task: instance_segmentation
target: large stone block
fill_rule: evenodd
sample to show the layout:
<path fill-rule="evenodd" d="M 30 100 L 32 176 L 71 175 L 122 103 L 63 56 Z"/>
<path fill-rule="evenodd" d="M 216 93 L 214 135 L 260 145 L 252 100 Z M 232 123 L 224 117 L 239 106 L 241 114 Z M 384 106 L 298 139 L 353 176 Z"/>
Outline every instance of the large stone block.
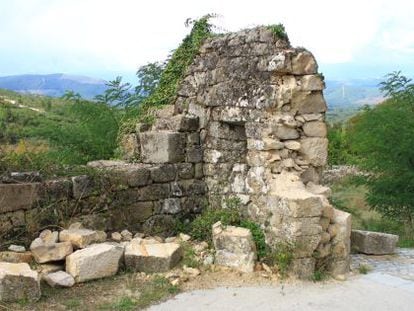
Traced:
<path fill-rule="evenodd" d="M 253 272 L 255 263 L 257 257 L 256 252 L 256 247 L 251 233 L 249 229 L 231 226 L 224 227 L 220 222 L 213 225 L 213 241 L 216 252 L 215 263 L 218 265 L 226 266 L 234 268 L 243 272 Z"/>
<path fill-rule="evenodd" d="M 327 128 L 325 123 L 321 121 L 311 121 L 313 122 L 308 122 L 303 125 L 303 129 L 304 133 L 306 136 L 315 137 L 326 137 L 327 133 Z"/>
<path fill-rule="evenodd" d="M 139 135 L 141 146 L 141 156 L 143 163 L 170 163 L 183 162 L 185 159 L 185 134 L 179 133 L 177 132 L 161 131 L 158 132 L 153 131 L 149 132 L 139 133 Z"/>
<path fill-rule="evenodd" d="M 0 262 L 0 302 L 15 302 L 25 300 L 27 300 L 31 302 L 36 301 L 40 298 L 41 294 L 40 287 L 40 280 L 37 272 L 30 269 L 30 266 L 26 263 L 10 263 Z"/>
<path fill-rule="evenodd" d="M 391 254 L 395 253 L 395 249 L 397 245 L 399 238 L 397 235 L 377 232 L 356 230 L 352 230 L 351 237 L 351 244 L 353 249 L 358 252 L 366 254 L 375 255 L 380 255 Z"/>
<path fill-rule="evenodd" d="M 32 208 L 33 204 L 39 200 L 39 196 L 38 194 L 40 183 L 27 183 L 25 184 L 0 184 L 0 214 L 19 210 L 26 210 Z"/>
<path fill-rule="evenodd" d="M 106 241 L 102 234 L 97 231 L 86 229 L 70 229 L 68 230 L 62 230 L 59 234 L 59 240 L 62 242 L 69 242 L 76 248 L 84 248 L 89 245 L 94 243 Z"/>
<path fill-rule="evenodd" d="M 121 245 L 115 245 L 103 243 L 104 244 L 95 244 L 83 249 L 77 251 L 67 257 L 66 258 L 66 271 L 73 276 L 76 282 L 83 282 L 115 275 L 119 268 L 120 261 L 122 257 L 124 249 Z"/>
<path fill-rule="evenodd" d="M 71 287 L 75 284 L 75 280 L 74 279 L 71 275 L 66 272 L 62 271 L 57 271 L 55 272 L 49 273 L 43 276 L 43 280 L 47 282 L 49 286 L 54 287 Z"/>
<path fill-rule="evenodd" d="M 324 166 L 327 164 L 328 148 L 328 140 L 325 138 L 308 137 L 310 138 L 303 138 L 300 140 L 301 146 L 300 152 L 307 161 L 311 164 L 315 166 Z"/>
<path fill-rule="evenodd" d="M 182 254 L 182 250 L 179 244 L 175 243 L 165 243 L 147 244 L 143 243 L 144 240 L 137 238 L 125 246 L 125 263 L 126 267 L 134 270 L 149 273 L 158 273 L 165 272 L 173 268 L 180 261 Z"/>
<path fill-rule="evenodd" d="M 73 252 L 73 248 L 71 242 L 63 242 L 61 243 L 54 243 L 35 245 L 34 246 L 32 242 L 31 250 L 34 258 L 38 263 L 45 263 L 53 261 L 57 261 L 65 259 L 67 256 Z"/>
<path fill-rule="evenodd" d="M 311 53 L 307 51 L 304 51 L 300 52 L 296 55 L 292 57 L 292 73 L 295 75 L 299 75 L 316 74 L 318 67 L 315 59 Z"/>
<path fill-rule="evenodd" d="M 321 92 L 298 91 L 293 93 L 291 103 L 293 111 L 297 111 L 301 114 L 306 114 L 321 113 L 326 112 L 327 108 L 325 100 Z"/>

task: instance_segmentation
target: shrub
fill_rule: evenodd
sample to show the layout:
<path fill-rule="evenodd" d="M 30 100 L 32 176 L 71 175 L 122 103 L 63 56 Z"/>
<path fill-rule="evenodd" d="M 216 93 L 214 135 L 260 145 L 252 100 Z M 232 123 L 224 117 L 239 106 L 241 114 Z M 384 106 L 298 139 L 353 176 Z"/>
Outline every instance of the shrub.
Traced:
<path fill-rule="evenodd" d="M 279 23 L 280 24 L 269 25 L 268 28 L 272 33 L 274 33 L 277 37 L 287 41 L 289 44 L 289 39 L 287 33 L 283 24 Z"/>
<path fill-rule="evenodd" d="M 269 252 L 264 261 L 270 265 L 278 267 L 279 273 L 282 278 L 286 277 L 290 266 L 293 260 L 293 255 L 295 247 L 294 243 L 288 242 L 280 242 L 275 245 L 273 249 Z"/>

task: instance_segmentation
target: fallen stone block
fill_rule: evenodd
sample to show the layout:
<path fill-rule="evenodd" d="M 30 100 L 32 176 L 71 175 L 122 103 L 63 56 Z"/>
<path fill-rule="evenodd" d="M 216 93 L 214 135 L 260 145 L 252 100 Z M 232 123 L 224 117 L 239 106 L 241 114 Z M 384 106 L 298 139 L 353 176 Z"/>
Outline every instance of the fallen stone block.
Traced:
<path fill-rule="evenodd" d="M 256 247 L 250 230 L 243 228 L 231 226 L 224 227 L 220 222 L 218 222 L 213 225 L 213 241 L 216 252 L 215 263 L 218 265 L 231 267 L 243 272 L 253 272 L 255 263 L 257 257 L 256 252 Z"/>
<path fill-rule="evenodd" d="M 353 249 L 358 252 L 371 255 L 380 255 L 391 254 L 395 253 L 395 249 L 397 245 L 399 238 L 397 235 L 390 234 L 377 232 L 366 231 L 356 230 L 352 230 L 351 237 L 351 244 Z"/>
<path fill-rule="evenodd" d="M 13 244 L 8 247 L 8 250 L 15 252 L 22 253 L 26 252 L 26 250 L 24 246 L 17 245 L 13 245 Z"/>
<path fill-rule="evenodd" d="M 28 263 L 32 262 L 33 258 L 32 253 L 29 251 L 22 253 L 15 252 L 9 251 L 2 251 L 4 252 L 0 252 L 0 262 L 19 263 Z"/>
<path fill-rule="evenodd" d="M 72 275 L 77 283 L 106 277 L 114 275 L 117 273 L 123 253 L 124 248 L 120 245 L 115 245 L 104 243 L 102 244 L 95 244 L 83 249 L 77 251 L 66 257 L 66 272 Z"/>
<path fill-rule="evenodd" d="M 125 247 L 125 263 L 126 267 L 137 271 L 149 273 L 154 273 L 165 272 L 171 269 L 178 264 L 182 256 L 182 250 L 180 245 L 176 243 L 161 243 L 157 242 L 151 244 L 145 243 L 145 240 L 138 239 L 134 239 Z"/>
<path fill-rule="evenodd" d="M 62 271 L 58 271 L 56 272 L 50 273 L 43 276 L 43 280 L 46 281 L 49 286 L 54 287 L 71 287 L 75 284 L 75 280 L 74 279 L 71 275 L 66 272 Z"/>
<path fill-rule="evenodd" d="M 36 246 L 31 248 L 32 253 L 34 258 L 37 263 L 45 263 L 49 262 L 62 260 L 64 259 L 73 252 L 73 248 L 71 242 L 60 242 L 62 243 L 45 244 Z"/>
<path fill-rule="evenodd" d="M 103 235 L 100 235 L 98 231 L 91 230 L 87 229 L 71 229 L 67 230 L 60 231 L 59 238 L 60 242 L 69 242 L 76 248 L 84 248 L 89 245 L 95 243 L 100 242 L 104 242 Z"/>
<path fill-rule="evenodd" d="M 37 272 L 30 269 L 30 266 L 26 263 L 10 263 L 0 262 L 0 301 L 5 302 L 14 302 L 24 300 L 32 301 L 37 301 L 41 296 L 39 276 Z"/>

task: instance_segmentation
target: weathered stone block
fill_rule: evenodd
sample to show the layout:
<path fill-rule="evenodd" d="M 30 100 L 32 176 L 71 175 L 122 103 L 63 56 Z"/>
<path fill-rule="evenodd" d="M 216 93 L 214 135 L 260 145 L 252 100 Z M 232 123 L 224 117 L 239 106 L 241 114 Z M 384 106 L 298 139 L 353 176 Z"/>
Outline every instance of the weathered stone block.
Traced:
<path fill-rule="evenodd" d="M 124 249 L 121 245 L 115 245 L 103 243 L 101 244 L 95 244 L 83 249 L 77 251 L 67 257 L 66 258 L 66 272 L 72 275 L 77 283 L 110 276 L 115 275 L 119 268 L 120 261 L 122 257 Z"/>
<path fill-rule="evenodd" d="M 16 302 L 24 300 L 27 300 L 31 302 L 36 301 L 40 298 L 41 294 L 40 287 L 40 280 L 37 272 L 30 269 L 30 266 L 26 263 L 10 263 L 0 262 L 0 302 Z"/>
<path fill-rule="evenodd" d="M 292 73 L 295 75 L 299 75 L 316 74 L 317 72 L 318 67 L 316 62 L 313 56 L 310 52 L 306 51 L 303 51 L 292 57 Z"/>
<path fill-rule="evenodd" d="M 178 264 L 182 255 L 182 250 L 179 244 L 175 243 L 167 243 L 143 244 L 141 239 L 133 239 L 130 243 L 126 245 L 125 252 L 125 267 L 138 271 L 149 273 L 159 273 L 168 271 Z"/>
<path fill-rule="evenodd" d="M 11 251 L 4 251 L 0 252 L 0 262 L 19 263 L 30 263 L 33 261 L 33 257 L 31 252 L 27 251 L 28 252 L 19 253 Z"/>
<path fill-rule="evenodd" d="M 180 199 L 178 198 L 169 198 L 165 200 L 164 200 L 162 204 L 162 206 L 161 213 L 170 214 L 176 214 L 180 212 L 181 212 L 181 208 Z"/>
<path fill-rule="evenodd" d="M 83 176 L 78 176 L 72 177 L 73 191 L 73 197 L 76 199 L 86 198 L 90 196 L 92 193 L 94 189 L 94 185 L 93 181 L 91 177 L 86 175 L 81 175 Z"/>
<path fill-rule="evenodd" d="M 70 229 L 68 230 L 62 230 L 59 234 L 59 240 L 62 242 L 70 242 L 74 248 L 84 248 L 89 245 L 95 243 L 100 242 L 104 242 L 103 236 L 96 231 L 87 229 Z"/>
<path fill-rule="evenodd" d="M 180 179 L 190 179 L 194 177 L 194 165 L 191 163 L 178 163 L 180 164 L 176 164 L 176 167 L 179 180 Z"/>
<path fill-rule="evenodd" d="M 299 279 L 308 280 L 313 276 L 315 269 L 315 259 L 313 258 L 297 258 L 292 261 L 292 263 L 290 269 L 292 271 L 293 275 L 299 278 Z"/>
<path fill-rule="evenodd" d="M 223 227 L 220 221 L 213 225 L 213 241 L 216 252 L 215 261 L 217 265 L 232 267 L 243 272 L 253 272 L 256 259 L 256 247 L 251 233 L 249 229 L 231 226 Z"/>
<path fill-rule="evenodd" d="M 143 163 L 172 163 L 183 162 L 185 158 L 185 134 L 180 133 L 176 132 L 162 131 L 156 132 L 153 131 L 149 132 L 140 133 L 139 135 L 141 146 L 141 155 Z"/>
<path fill-rule="evenodd" d="M 300 152 L 307 161 L 311 164 L 315 166 L 324 166 L 327 164 L 328 140 L 325 138 L 308 137 L 310 138 L 303 138 L 300 140 L 301 146 Z"/>
<path fill-rule="evenodd" d="M 397 235 L 377 232 L 366 231 L 356 230 L 352 230 L 351 237 L 351 244 L 352 248 L 358 252 L 366 254 L 375 255 L 380 255 L 391 254 L 395 253 L 395 251 L 398 241 L 399 237 Z"/>
<path fill-rule="evenodd" d="M 321 92 L 309 92 L 302 91 L 293 93 L 291 102 L 292 110 L 297 111 L 301 114 L 324 113 L 327 109 L 326 103 Z"/>
<path fill-rule="evenodd" d="M 321 121 L 311 121 L 313 122 L 308 122 L 303 125 L 303 129 L 304 133 L 306 136 L 315 137 L 326 137 L 327 135 L 327 128 L 325 123 Z"/>
<path fill-rule="evenodd" d="M 43 275 L 43 279 L 49 286 L 54 287 L 72 287 L 75 283 L 75 281 L 73 277 L 69 274 L 63 271 L 56 271 L 58 272 L 54 272 L 47 274 Z"/>
<path fill-rule="evenodd" d="M 4 213 L 9 212 L 20 210 L 26 210 L 31 208 L 35 202 L 39 201 L 39 195 L 38 195 L 40 184 L 38 183 L 28 183 L 24 184 L 0 184 L 0 213 Z"/>
<path fill-rule="evenodd" d="M 201 147 L 197 146 L 193 146 L 186 149 L 186 161 L 192 163 L 199 163 L 203 161 L 203 150 Z"/>
<path fill-rule="evenodd" d="M 170 164 L 165 164 L 167 165 L 162 165 L 154 167 L 150 169 L 151 173 L 151 178 L 155 183 L 159 182 L 163 183 L 164 182 L 169 182 L 175 180 L 176 176 L 176 169 L 174 165 Z"/>
<path fill-rule="evenodd" d="M 36 245 L 34 247 L 32 243 L 31 249 L 34 259 L 39 263 L 45 263 L 53 261 L 57 261 L 65 259 L 67 256 L 73 252 L 73 248 L 71 242 L 64 242 L 60 243 L 56 243 Z"/>

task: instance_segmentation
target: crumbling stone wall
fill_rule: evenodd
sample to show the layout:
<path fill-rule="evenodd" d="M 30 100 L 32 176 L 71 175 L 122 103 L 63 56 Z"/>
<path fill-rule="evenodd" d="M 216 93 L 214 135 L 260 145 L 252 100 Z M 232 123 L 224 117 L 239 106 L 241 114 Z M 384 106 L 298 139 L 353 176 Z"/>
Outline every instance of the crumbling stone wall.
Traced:
<path fill-rule="evenodd" d="M 325 83 L 318 71 L 316 60 L 310 52 L 302 48 L 292 48 L 286 40 L 279 38 L 266 27 L 252 29 L 211 38 L 205 42 L 179 88 L 173 111 L 171 106 L 159 113 L 153 126 L 138 125 L 136 136 L 143 152 L 143 140 L 152 136 L 152 144 L 156 144 L 156 138 L 163 130 L 178 131 L 173 120 L 198 117 L 198 127 L 192 132 L 197 138 L 196 149 L 186 145 L 187 156 L 196 151 L 198 165 L 202 164 L 203 179 L 207 187 L 207 196 L 210 206 L 220 208 L 225 207 L 228 198 L 238 197 L 242 205 L 242 212 L 259 223 L 265 231 L 267 242 L 271 245 L 288 242 L 295 245 L 295 268 L 298 274 L 309 275 L 316 269 L 323 267 L 339 273 L 346 271 L 349 261 L 350 216 L 334 209 L 326 198 L 329 189 L 319 186 L 322 170 L 327 162 L 327 131 L 325 121 L 326 104 L 322 92 Z"/>
<path fill-rule="evenodd" d="M 14 241 L 37 234 L 39 230 L 49 227 L 65 227 L 71 222 L 80 221 L 86 226 L 94 229 L 110 231 L 120 231 L 126 229 L 136 232 L 144 232 L 169 236 L 175 229 L 177 220 L 188 218 L 195 214 L 199 213 L 206 204 L 206 185 L 194 168 L 194 164 L 185 162 L 175 163 L 132 164 L 121 161 L 94 161 L 87 165 L 96 169 L 92 174 L 52 180 L 43 180 L 39 177 L 35 183 L 30 177 L 16 180 L 11 177 L 0 184 L 0 244 L 10 241 Z"/>
<path fill-rule="evenodd" d="M 226 208 L 227 199 L 237 197 L 241 203 L 241 211 L 262 226 L 265 233 L 267 244 L 277 247 L 281 242 L 294 245 L 294 270 L 300 277 L 309 277 L 315 269 L 325 268 L 336 274 L 346 272 L 349 266 L 350 240 L 350 215 L 334 209 L 327 199 L 329 189 L 319 185 L 322 170 L 327 161 L 327 145 L 325 117 L 326 105 L 322 92 L 324 84 L 313 55 L 303 48 L 295 48 L 264 26 L 253 29 L 214 37 L 206 40 L 179 87 L 175 103 L 155 112 L 153 124 L 139 123 L 136 128 L 125 136 L 123 144 L 127 157 L 139 163 L 128 165 L 102 161 L 91 165 L 109 171 L 111 176 L 123 176 L 124 186 L 116 190 L 109 207 L 111 222 L 124 218 L 131 226 L 137 224 L 165 231 L 168 223 L 179 217 L 184 218 L 200 212 L 207 201 L 212 208 Z"/>

